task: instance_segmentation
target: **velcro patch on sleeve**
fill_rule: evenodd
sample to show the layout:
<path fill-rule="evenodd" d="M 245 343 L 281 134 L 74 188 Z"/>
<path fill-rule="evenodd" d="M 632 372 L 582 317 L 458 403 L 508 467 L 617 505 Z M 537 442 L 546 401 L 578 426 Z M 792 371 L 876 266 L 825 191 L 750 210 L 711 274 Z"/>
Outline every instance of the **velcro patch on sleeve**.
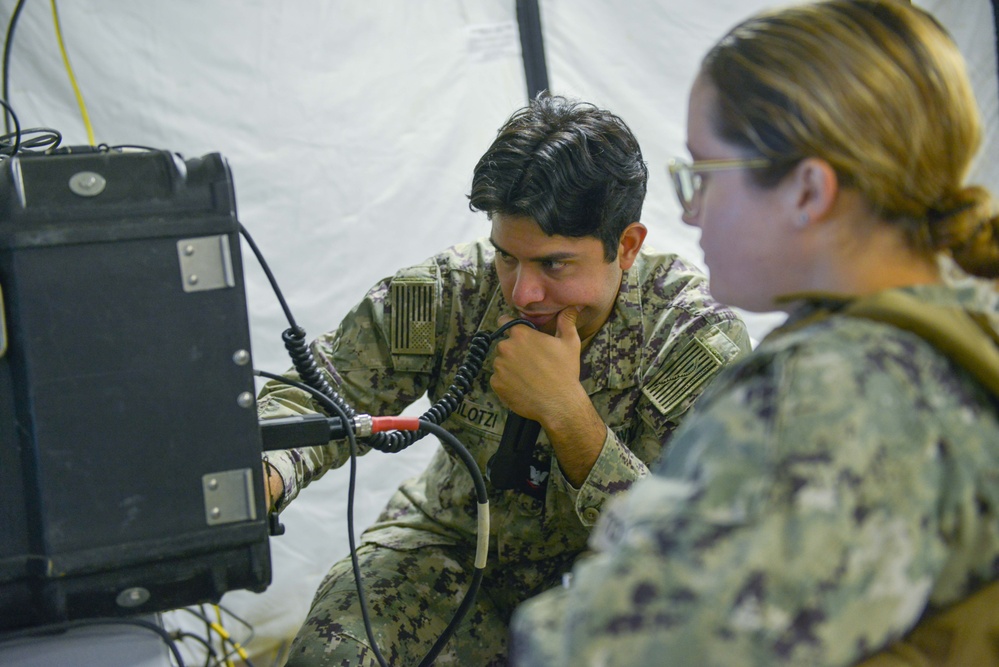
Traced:
<path fill-rule="evenodd" d="M 391 318 L 390 322 L 392 354 L 433 355 L 435 346 L 436 282 L 432 279 L 395 278 L 391 284 Z"/>
<path fill-rule="evenodd" d="M 724 360 L 705 343 L 695 337 L 688 342 L 680 351 L 669 359 L 666 365 L 647 385 L 642 388 L 643 392 L 662 414 L 667 415 L 688 398 L 691 392 L 696 389 L 722 366 Z"/>

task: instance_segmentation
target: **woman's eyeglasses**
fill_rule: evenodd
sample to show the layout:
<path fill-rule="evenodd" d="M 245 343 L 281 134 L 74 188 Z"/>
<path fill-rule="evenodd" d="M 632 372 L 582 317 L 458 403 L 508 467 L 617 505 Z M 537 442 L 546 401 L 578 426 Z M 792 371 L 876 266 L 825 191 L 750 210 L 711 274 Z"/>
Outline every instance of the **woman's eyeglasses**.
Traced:
<path fill-rule="evenodd" d="M 703 183 L 702 173 L 734 169 L 752 169 L 765 167 L 771 165 L 771 160 L 764 158 L 749 158 L 747 159 L 714 159 L 689 162 L 681 159 L 671 159 L 668 163 L 668 169 L 679 201 L 686 214 L 695 215 L 699 208 L 699 201 Z"/>

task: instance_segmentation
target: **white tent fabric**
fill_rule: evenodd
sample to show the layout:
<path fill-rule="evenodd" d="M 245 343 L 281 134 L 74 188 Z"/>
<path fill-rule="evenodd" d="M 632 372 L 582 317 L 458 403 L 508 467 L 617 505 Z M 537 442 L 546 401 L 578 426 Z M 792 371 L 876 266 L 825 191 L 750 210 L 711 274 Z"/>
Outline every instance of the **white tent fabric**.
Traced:
<path fill-rule="evenodd" d="M 466 208 L 472 168 L 506 117 L 527 100 L 514 0 L 353 1 L 349 0 L 215 0 L 75 0 L 58 5 L 65 47 L 98 143 L 143 145 L 175 151 L 188 158 L 217 151 L 228 159 L 234 178 L 240 218 L 266 256 L 297 319 L 311 337 L 333 327 L 371 284 L 398 268 L 421 260 L 451 243 L 487 234 L 487 220 Z M 623 4 L 594 0 L 540 0 L 551 90 L 606 106 L 623 116 L 641 141 L 652 175 L 643 220 L 650 229 L 650 244 L 702 262 L 695 229 L 682 225 L 664 165 L 671 155 L 683 155 L 687 89 L 705 50 L 732 24 L 773 0 L 637 0 Z M 272 540 L 273 584 L 262 594 L 233 590 L 222 603 L 254 626 L 251 655 L 264 656 L 292 636 L 306 615 L 312 594 L 329 565 L 346 554 L 346 471 L 341 469 L 309 488 L 282 516 L 288 533 Z M 9 100 L 24 127 L 48 126 L 61 132 L 67 145 L 88 144 L 84 123 L 59 51 L 50 3 L 29 2 L 21 14 L 10 55 Z M 999 122 L 994 25 L 989 0 L 920 1 L 949 27 L 969 59 L 988 131 L 983 156 L 995 156 Z M 245 244 L 243 249 L 255 368 L 279 373 L 290 365 L 279 336 L 288 324 L 266 280 Z M 400 480 L 422 468 L 436 444 L 429 437 L 397 456 L 374 452 L 360 461 L 355 506 L 357 531 L 369 524 Z M 983 157 L 975 177 L 999 193 L 999 166 Z M 746 315 L 757 340 L 782 318 L 774 313 Z"/>

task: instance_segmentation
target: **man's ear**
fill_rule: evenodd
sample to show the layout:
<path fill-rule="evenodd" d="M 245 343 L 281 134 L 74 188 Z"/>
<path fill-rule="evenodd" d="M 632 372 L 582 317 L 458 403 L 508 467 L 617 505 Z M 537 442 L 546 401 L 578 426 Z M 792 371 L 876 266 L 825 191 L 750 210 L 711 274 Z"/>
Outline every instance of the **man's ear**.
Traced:
<path fill-rule="evenodd" d="M 839 190 L 838 177 L 833 167 L 825 160 L 818 158 L 805 158 L 795 167 L 794 174 L 794 212 L 797 226 L 804 227 L 810 222 L 823 220 L 835 204 Z"/>
<path fill-rule="evenodd" d="M 621 269 L 626 270 L 632 266 L 642 246 L 647 235 L 647 228 L 639 222 L 633 222 L 627 226 L 621 235 L 619 243 L 618 256 L 618 262 Z"/>

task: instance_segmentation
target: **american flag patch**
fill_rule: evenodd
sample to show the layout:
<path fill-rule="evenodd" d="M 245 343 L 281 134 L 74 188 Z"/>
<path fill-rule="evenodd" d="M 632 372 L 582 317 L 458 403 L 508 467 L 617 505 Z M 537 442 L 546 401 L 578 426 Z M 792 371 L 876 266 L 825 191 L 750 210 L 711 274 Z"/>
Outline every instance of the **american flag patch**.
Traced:
<path fill-rule="evenodd" d="M 393 354 L 432 355 L 435 347 L 434 335 L 435 331 L 436 299 L 435 292 L 436 285 L 434 281 L 408 281 L 404 279 L 397 279 L 392 281 L 390 294 L 391 302 L 391 350 Z"/>
<path fill-rule="evenodd" d="M 642 388 L 643 392 L 662 414 L 668 414 L 689 397 L 690 393 L 721 367 L 724 360 L 712 349 L 695 337 L 670 359 L 667 364 L 647 385 Z"/>

